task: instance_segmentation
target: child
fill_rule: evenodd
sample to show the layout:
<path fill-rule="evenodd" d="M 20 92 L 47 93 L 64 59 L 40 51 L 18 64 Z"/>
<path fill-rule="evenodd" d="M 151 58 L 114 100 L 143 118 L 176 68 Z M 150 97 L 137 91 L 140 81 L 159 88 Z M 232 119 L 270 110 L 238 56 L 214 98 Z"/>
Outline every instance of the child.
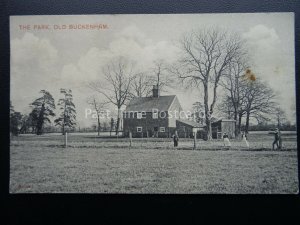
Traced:
<path fill-rule="evenodd" d="M 228 137 L 227 133 L 224 133 L 223 136 L 224 146 L 229 148 L 230 146 L 231 148 L 231 144 Z"/>
<path fill-rule="evenodd" d="M 274 134 L 274 140 L 272 145 L 272 149 L 274 150 L 274 146 L 276 143 L 277 149 L 279 149 L 279 140 L 280 142 L 279 137 L 280 139 L 279 134 L 279 130 L 280 129 L 276 128 Z"/>
<path fill-rule="evenodd" d="M 245 144 L 247 147 L 248 148 L 249 148 L 249 144 L 247 140 L 247 136 L 243 131 L 242 133 L 242 140 Z"/>

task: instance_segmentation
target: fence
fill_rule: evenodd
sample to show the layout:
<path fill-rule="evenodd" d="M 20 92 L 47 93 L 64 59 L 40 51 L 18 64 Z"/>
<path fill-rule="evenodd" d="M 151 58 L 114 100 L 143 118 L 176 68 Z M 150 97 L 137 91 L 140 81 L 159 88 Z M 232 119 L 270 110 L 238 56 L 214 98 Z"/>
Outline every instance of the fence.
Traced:
<path fill-rule="evenodd" d="M 153 132 L 147 131 L 149 132 L 131 132 L 132 139 L 133 138 L 172 138 L 175 132 Z M 181 138 L 188 138 L 193 139 L 194 137 L 194 133 L 190 131 L 188 132 L 181 131 L 177 131 L 178 137 Z M 196 135 L 196 138 L 199 139 L 206 139 L 207 136 L 205 131 L 198 131 Z M 128 137 L 130 136 L 130 132 L 129 131 L 125 131 L 124 133 L 124 137 Z"/>

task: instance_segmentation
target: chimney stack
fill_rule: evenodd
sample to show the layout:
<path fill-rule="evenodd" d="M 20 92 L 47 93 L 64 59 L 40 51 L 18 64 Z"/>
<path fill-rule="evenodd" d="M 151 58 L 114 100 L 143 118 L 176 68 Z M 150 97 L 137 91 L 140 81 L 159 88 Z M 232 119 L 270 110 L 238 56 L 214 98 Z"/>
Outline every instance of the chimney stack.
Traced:
<path fill-rule="evenodd" d="M 159 90 L 158 85 L 153 85 L 153 98 L 159 98 L 160 93 Z"/>

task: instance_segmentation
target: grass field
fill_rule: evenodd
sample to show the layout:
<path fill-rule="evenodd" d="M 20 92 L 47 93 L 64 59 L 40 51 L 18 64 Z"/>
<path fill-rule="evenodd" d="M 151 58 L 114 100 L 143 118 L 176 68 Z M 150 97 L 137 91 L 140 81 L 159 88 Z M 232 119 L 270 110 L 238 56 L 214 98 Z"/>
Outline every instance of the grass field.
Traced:
<path fill-rule="evenodd" d="M 201 140 L 197 140 L 197 149 L 193 151 L 193 139 L 180 139 L 179 148 L 175 150 L 171 139 L 134 139 L 130 148 L 128 138 L 118 138 L 98 137 L 93 134 L 70 134 L 67 148 L 63 147 L 64 137 L 59 134 L 37 136 L 33 135 L 24 135 L 12 138 L 10 153 L 10 193 L 17 193 L 298 193 L 298 173 L 296 137 L 296 133 L 283 133 L 283 151 L 271 151 L 273 136 L 258 132 L 249 135 L 250 149 L 246 148 L 241 141 L 237 140 L 232 141 L 232 148 L 228 150 L 224 149 L 222 141 L 205 142 Z"/>

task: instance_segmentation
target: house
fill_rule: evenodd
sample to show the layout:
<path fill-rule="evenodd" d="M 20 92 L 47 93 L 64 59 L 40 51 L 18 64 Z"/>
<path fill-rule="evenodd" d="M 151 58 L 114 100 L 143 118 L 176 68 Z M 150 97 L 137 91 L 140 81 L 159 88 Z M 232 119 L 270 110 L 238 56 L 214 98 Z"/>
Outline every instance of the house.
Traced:
<path fill-rule="evenodd" d="M 154 84 L 152 92 L 153 92 L 151 97 L 136 97 L 131 100 L 127 106 L 123 114 L 123 127 L 124 135 L 128 137 L 131 131 L 132 137 L 171 137 L 174 133 L 176 129 L 176 120 L 180 118 L 180 112 L 183 110 L 176 95 L 161 96 L 158 87 Z"/>
<path fill-rule="evenodd" d="M 160 96 L 158 87 L 154 84 L 151 97 L 136 97 L 131 100 L 123 113 L 123 133 L 125 137 L 129 137 L 130 132 L 133 137 L 171 137 L 176 131 L 180 138 L 190 138 L 194 136 L 194 133 L 197 133 L 197 138 L 201 138 L 206 139 L 206 126 L 187 119 L 181 116 L 182 108 L 176 95 Z M 230 138 L 235 138 L 235 120 L 225 119 L 219 119 L 219 120 L 212 122 L 212 137 L 216 139 L 222 137 L 222 133 L 226 132 Z"/>
<path fill-rule="evenodd" d="M 182 138 L 192 138 L 194 135 L 194 133 L 197 133 L 197 138 L 204 138 L 205 129 L 205 125 L 203 125 L 194 121 L 189 120 L 185 119 L 178 119 L 177 121 L 176 119 L 176 124 L 178 136 Z"/>
<path fill-rule="evenodd" d="M 225 133 L 227 133 L 230 139 L 231 138 L 235 138 L 235 127 L 236 121 L 231 119 L 222 119 L 222 118 L 216 121 L 211 124 L 212 128 L 212 138 L 217 139 L 218 139 L 222 138 L 222 134 Z"/>

